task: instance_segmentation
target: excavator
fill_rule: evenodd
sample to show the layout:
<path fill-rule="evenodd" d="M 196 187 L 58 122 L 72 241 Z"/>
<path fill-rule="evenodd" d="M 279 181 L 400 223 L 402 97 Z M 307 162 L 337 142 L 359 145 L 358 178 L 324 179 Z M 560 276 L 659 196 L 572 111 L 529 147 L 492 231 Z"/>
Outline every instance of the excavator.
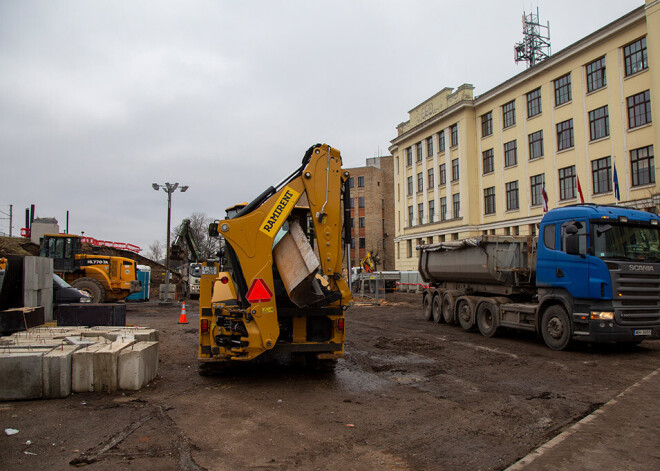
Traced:
<path fill-rule="evenodd" d="M 182 276 L 182 293 L 184 298 L 189 297 L 199 297 L 200 292 L 201 258 L 200 252 L 190 230 L 190 219 L 184 219 L 174 242 L 170 248 L 170 258 L 176 260 L 184 261 L 179 270 Z"/>
<path fill-rule="evenodd" d="M 304 358 L 307 364 L 325 366 L 332 365 L 344 352 L 345 311 L 353 304 L 349 288 L 342 274 L 342 261 L 345 242 L 350 241 L 350 207 L 349 172 L 343 170 L 340 152 L 326 144 L 316 144 L 305 153 L 300 167 L 275 187 L 270 187 L 248 204 L 234 207 L 227 219 L 213 222 L 209 229 L 209 236 L 224 238 L 226 264 L 216 271 L 217 266 L 203 264 L 200 303 L 199 344 L 198 357 L 201 374 L 209 374 L 215 366 L 254 360 L 268 352 L 288 353 Z"/>

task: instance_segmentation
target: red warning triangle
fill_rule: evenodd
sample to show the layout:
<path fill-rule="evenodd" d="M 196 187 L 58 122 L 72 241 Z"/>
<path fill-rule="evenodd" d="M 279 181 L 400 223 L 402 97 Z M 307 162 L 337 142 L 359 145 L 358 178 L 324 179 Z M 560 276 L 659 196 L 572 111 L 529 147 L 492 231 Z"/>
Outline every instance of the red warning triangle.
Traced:
<path fill-rule="evenodd" d="M 246 295 L 246 300 L 252 304 L 267 302 L 271 300 L 272 296 L 272 293 L 263 279 L 254 279 Z"/>

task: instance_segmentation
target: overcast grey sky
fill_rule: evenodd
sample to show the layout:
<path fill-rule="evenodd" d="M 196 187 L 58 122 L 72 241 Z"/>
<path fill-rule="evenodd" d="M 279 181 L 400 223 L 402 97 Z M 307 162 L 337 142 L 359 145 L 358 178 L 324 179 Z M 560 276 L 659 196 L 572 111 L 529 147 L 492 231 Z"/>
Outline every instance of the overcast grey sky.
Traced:
<path fill-rule="evenodd" d="M 0 211 L 6 213 L 13 203 L 15 235 L 24 224 L 25 208 L 35 203 L 37 217 L 57 217 L 64 232 L 67 209 L 70 213 L 69 232 L 139 245 L 145 251 L 154 240 L 166 240 L 166 193 L 153 191 L 151 183 L 178 182 L 191 186 L 187 192 L 173 194 L 172 225 L 196 211 L 221 219 L 227 206 L 252 199 L 269 185 L 275 185 L 297 168 L 307 147 L 321 141 L 341 150 L 345 167 L 363 166 L 366 158 L 386 153 L 397 124 L 408 119 L 407 111 L 443 88 L 472 82 L 478 95 L 525 69 L 513 61 L 513 45 L 522 39 L 521 15 L 539 6 L 542 23 L 550 20 L 552 51 L 558 51 L 643 4 L 643 0 L 493 0 L 457 1 L 430 0 L 248 1 L 208 0 L 108 1 L 0 0 Z M 9 233 L 8 220 L 0 220 L 0 232 Z"/>

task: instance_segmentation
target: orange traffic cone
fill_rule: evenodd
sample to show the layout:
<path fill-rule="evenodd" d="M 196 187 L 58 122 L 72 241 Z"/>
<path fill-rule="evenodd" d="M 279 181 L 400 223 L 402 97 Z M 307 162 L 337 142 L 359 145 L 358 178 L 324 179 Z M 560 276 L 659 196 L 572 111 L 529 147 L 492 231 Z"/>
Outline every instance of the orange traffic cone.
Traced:
<path fill-rule="evenodd" d="M 179 324 L 186 324 L 188 323 L 186 313 L 185 301 L 184 303 L 183 301 L 182 306 L 180 316 Z"/>

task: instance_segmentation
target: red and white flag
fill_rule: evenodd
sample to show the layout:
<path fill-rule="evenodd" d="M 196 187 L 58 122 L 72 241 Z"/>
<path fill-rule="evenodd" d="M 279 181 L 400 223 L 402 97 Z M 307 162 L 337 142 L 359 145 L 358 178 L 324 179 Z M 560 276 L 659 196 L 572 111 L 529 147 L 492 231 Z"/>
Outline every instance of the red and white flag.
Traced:
<path fill-rule="evenodd" d="M 581 203 L 584 204 L 584 198 L 580 183 L 579 178 L 579 176 L 576 176 L 577 185 L 577 189 L 580 197 Z"/>
<path fill-rule="evenodd" d="M 545 183 L 543 183 L 542 187 L 543 207 L 543 211 L 546 212 L 548 211 L 548 197 L 545 186 Z"/>

